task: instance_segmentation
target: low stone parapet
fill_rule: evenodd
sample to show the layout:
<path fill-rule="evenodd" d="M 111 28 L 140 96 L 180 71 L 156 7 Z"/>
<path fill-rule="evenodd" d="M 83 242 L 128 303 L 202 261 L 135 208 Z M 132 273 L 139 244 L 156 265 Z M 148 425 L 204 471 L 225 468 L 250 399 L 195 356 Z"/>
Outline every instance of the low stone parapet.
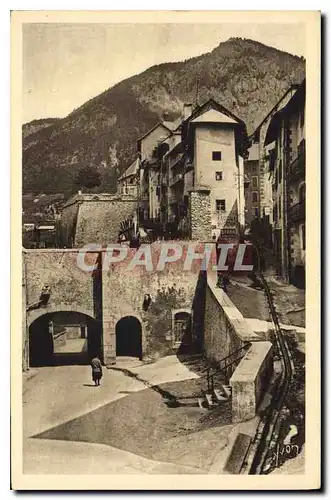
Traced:
<path fill-rule="evenodd" d="M 273 369 L 273 354 L 272 343 L 267 341 L 253 342 L 248 351 L 235 370 L 230 380 L 230 385 L 232 388 L 232 420 L 234 423 L 252 419 L 256 414 L 257 408 L 262 399 L 263 393 L 270 379 Z"/>

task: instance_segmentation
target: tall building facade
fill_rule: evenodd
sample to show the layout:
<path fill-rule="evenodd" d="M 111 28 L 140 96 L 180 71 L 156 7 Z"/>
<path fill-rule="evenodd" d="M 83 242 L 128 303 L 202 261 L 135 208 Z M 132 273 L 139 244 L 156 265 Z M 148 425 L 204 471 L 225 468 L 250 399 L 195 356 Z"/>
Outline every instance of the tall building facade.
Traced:
<path fill-rule="evenodd" d="M 245 209 L 245 227 L 250 228 L 253 220 L 260 217 L 261 213 L 260 200 L 260 191 L 261 193 L 260 181 L 259 148 L 258 143 L 253 143 L 248 150 L 248 156 L 244 163 L 244 187 Z"/>
<path fill-rule="evenodd" d="M 273 200 L 272 181 L 269 167 L 270 149 L 272 149 L 272 145 L 265 143 L 266 135 L 273 117 L 277 112 L 285 107 L 298 89 L 298 85 L 292 85 L 284 94 L 281 98 L 265 117 L 250 137 L 250 148 L 247 166 L 247 174 L 258 177 L 258 194 L 253 196 L 258 198 L 258 202 L 252 205 L 254 215 L 258 213 L 258 217 L 264 221 L 266 227 L 273 224 Z M 256 191 L 253 187 L 253 181 L 249 185 L 249 191 Z M 248 213 L 248 219 L 251 220 L 252 213 Z M 258 161 L 258 167 L 256 172 L 256 161 Z M 254 172 L 250 172 L 252 168 Z"/>
<path fill-rule="evenodd" d="M 215 101 L 211 99 L 203 105 L 195 109 L 189 117 L 182 123 L 182 140 L 184 144 L 186 169 L 192 172 L 192 187 L 190 191 L 189 208 L 191 237 L 199 239 L 199 233 L 205 233 L 205 237 L 214 238 L 224 238 L 237 235 L 243 230 L 244 224 L 244 158 L 248 144 L 245 123 Z"/>
<path fill-rule="evenodd" d="M 273 115 L 266 133 L 265 144 L 269 152 L 268 159 L 272 185 L 273 201 L 273 237 L 276 260 L 277 274 L 286 280 L 300 287 L 304 287 L 305 281 L 305 225 L 305 98 L 305 81 L 303 81 L 286 104 Z"/>

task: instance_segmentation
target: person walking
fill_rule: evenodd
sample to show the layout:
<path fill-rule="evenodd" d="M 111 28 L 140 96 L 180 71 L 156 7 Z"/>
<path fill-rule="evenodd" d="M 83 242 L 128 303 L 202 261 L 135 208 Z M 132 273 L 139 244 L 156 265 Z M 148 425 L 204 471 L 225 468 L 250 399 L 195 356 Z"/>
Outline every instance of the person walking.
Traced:
<path fill-rule="evenodd" d="M 227 292 L 227 288 L 230 283 L 230 280 L 227 274 L 226 274 L 224 275 L 223 275 L 221 284 L 221 288 L 223 289 L 226 294 Z"/>
<path fill-rule="evenodd" d="M 100 381 L 102 377 L 102 364 L 97 354 L 92 360 L 91 362 L 92 374 L 92 380 L 94 381 L 95 385 L 96 386 L 100 386 Z"/>

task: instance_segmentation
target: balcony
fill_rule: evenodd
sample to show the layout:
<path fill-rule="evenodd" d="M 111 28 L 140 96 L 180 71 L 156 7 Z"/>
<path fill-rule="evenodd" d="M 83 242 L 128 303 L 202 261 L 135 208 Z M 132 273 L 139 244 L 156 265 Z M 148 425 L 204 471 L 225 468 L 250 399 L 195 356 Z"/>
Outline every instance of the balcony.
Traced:
<path fill-rule="evenodd" d="M 184 153 L 179 153 L 174 157 L 170 159 L 169 164 L 170 168 L 173 168 L 178 166 L 182 164 L 185 158 L 183 154 Z"/>
<path fill-rule="evenodd" d="M 160 168 L 160 161 L 159 159 L 152 156 L 146 157 L 144 161 L 143 159 L 142 166 L 144 168 L 152 168 L 156 169 Z"/>
<path fill-rule="evenodd" d="M 305 175 L 305 164 L 306 160 L 305 149 L 302 153 L 297 156 L 294 161 L 290 164 L 288 173 L 289 179 L 290 180 L 294 180 L 300 178 L 304 179 Z"/>
<path fill-rule="evenodd" d="M 120 191 L 122 195 L 126 195 L 136 197 L 138 196 L 138 186 L 134 185 L 128 185 L 126 186 L 122 186 Z"/>
<path fill-rule="evenodd" d="M 184 180 L 184 174 L 180 172 L 178 173 L 172 177 L 169 184 L 171 185 L 169 186 L 173 186 L 179 182 Z"/>
<path fill-rule="evenodd" d="M 176 193 L 170 193 L 168 197 L 168 203 L 171 204 L 178 204 L 182 202 L 183 198 L 182 194 L 178 192 L 174 192 Z"/>
<path fill-rule="evenodd" d="M 305 200 L 303 201 L 291 206 L 289 212 L 289 217 L 292 223 L 293 222 L 300 222 L 305 221 Z"/>

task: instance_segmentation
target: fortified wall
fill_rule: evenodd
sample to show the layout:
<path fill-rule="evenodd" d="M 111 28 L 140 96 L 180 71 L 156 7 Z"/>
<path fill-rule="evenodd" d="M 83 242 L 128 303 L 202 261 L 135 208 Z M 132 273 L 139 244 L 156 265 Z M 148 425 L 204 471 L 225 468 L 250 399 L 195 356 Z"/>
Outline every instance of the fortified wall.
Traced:
<path fill-rule="evenodd" d="M 136 212 L 138 205 L 138 200 L 128 195 L 94 194 L 78 194 L 67 201 L 63 208 L 61 222 L 61 233 L 60 237 L 62 246 L 69 248 L 78 248 L 90 243 L 100 243 L 104 245 L 117 241 L 121 222 L 133 216 Z"/>
<path fill-rule="evenodd" d="M 184 270 L 184 259 L 167 265 L 161 271 L 157 268 L 162 247 L 160 243 L 156 242 L 150 246 L 151 258 L 151 268 L 146 269 L 145 265 L 138 264 L 132 269 L 129 264 L 137 253 L 137 249 L 127 248 L 127 256 L 123 261 L 107 265 L 107 251 L 89 252 L 84 255 L 77 249 L 52 249 L 26 250 L 23 255 L 26 280 L 26 305 L 29 309 L 26 316 L 25 341 L 28 342 L 28 332 L 31 325 L 40 317 L 62 312 L 83 314 L 91 320 L 100 336 L 101 349 L 105 365 L 116 362 L 116 325 L 122 318 L 133 317 L 140 322 L 142 334 L 142 357 L 155 358 L 180 351 L 183 346 L 174 338 L 174 321 L 177 313 L 186 313 L 190 316 L 191 332 L 190 343 L 193 347 L 201 342 L 203 323 L 203 313 L 204 279 L 199 273 L 199 261 L 189 271 Z M 38 303 L 41 291 L 46 286 L 50 287 L 51 293 L 47 305 L 30 309 L 32 305 Z M 80 256 L 87 269 L 83 270 L 78 263 Z M 148 307 L 145 306 L 146 296 L 150 297 Z M 187 242 L 183 242 L 184 255 L 187 248 Z"/>
<path fill-rule="evenodd" d="M 272 371 L 272 356 L 271 343 L 263 341 L 251 328 L 223 290 L 216 287 L 216 273 L 212 271 L 201 271 L 201 260 L 192 258 L 192 264 L 186 270 L 185 263 L 191 243 L 175 241 L 182 249 L 182 259 L 160 266 L 163 244 L 158 242 L 135 249 L 119 246 L 112 255 L 114 261 L 123 250 L 127 256 L 119 262 L 110 262 L 106 250 L 84 253 L 78 249 L 60 249 L 26 250 L 23 256 L 23 312 L 23 369 L 28 368 L 32 335 L 37 334 L 40 350 L 47 349 L 48 323 L 56 314 L 61 325 L 66 325 L 66 314 L 71 316 L 71 324 L 76 325 L 81 321 L 78 315 L 82 315 L 88 330 L 88 342 L 99 350 L 106 366 L 116 363 L 118 325 L 124 318 L 134 318 L 141 330 L 141 356 L 143 360 L 154 360 L 164 355 L 198 352 L 203 352 L 207 359 L 216 362 L 235 352 L 249 342 L 251 346 L 238 366 L 234 366 L 230 383 L 232 387 L 232 412 L 234 421 L 241 421 L 254 416 L 266 383 Z M 190 329 L 185 339 L 177 337 L 176 322 L 177 316 L 189 318 Z M 49 287 L 50 293 L 47 303 L 39 305 L 40 293 L 44 287 Z M 201 253 L 203 247 L 196 244 L 195 253 Z"/>

